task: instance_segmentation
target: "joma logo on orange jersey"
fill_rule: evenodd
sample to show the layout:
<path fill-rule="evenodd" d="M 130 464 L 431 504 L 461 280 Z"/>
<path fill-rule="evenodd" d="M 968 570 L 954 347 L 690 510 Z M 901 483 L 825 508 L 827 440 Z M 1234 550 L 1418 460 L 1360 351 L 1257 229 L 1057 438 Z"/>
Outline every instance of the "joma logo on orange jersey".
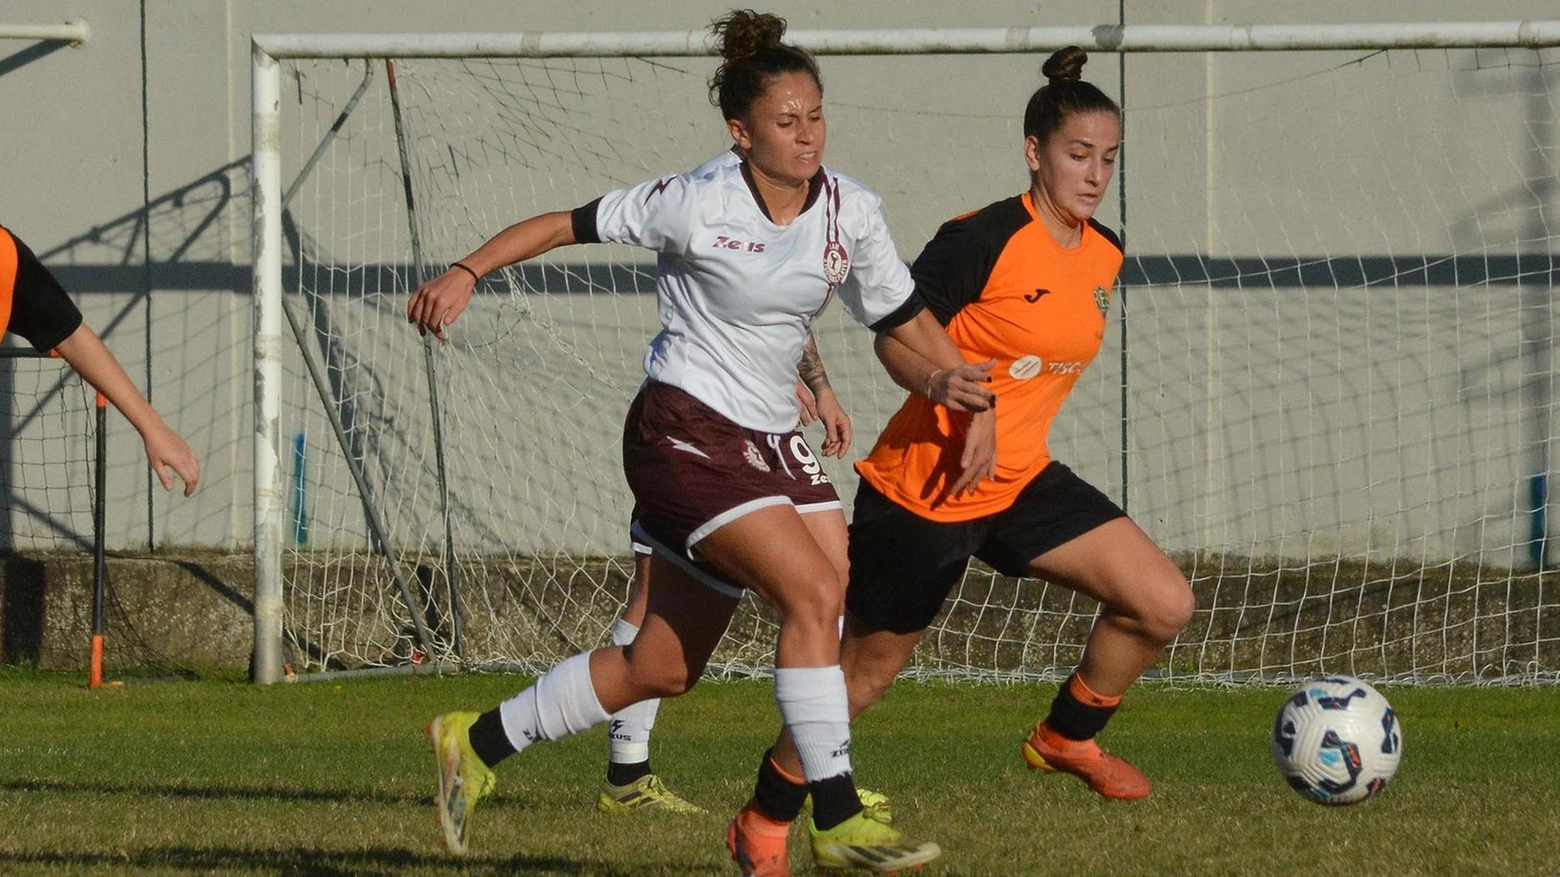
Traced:
<path fill-rule="evenodd" d="M 735 239 L 725 235 L 718 235 L 713 245 L 716 248 L 757 253 L 763 252 L 765 247 L 763 242 L 752 242 Z"/>

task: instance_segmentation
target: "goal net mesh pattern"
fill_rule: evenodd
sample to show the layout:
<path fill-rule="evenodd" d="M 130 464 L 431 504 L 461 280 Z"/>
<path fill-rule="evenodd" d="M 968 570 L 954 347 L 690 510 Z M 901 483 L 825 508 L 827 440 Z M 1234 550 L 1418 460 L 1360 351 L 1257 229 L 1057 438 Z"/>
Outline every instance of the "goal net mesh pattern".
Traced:
<path fill-rule="evenodd" d="M 1560 671 L 1560 609 L 1550 544 L 1557 224 L 1557 51 L 1401 50 L 1094 56 L 1085 75 L 1124 101 L 1125 135 L 1118 176 L 1097 218 L 1124 233 L 1128 258 L 1112 300 L 1104 346 L 1055 422 L 1049 450 L 1115 499 L 1182 565 L 1197 595 L 1197 614 L 1152 675 L 1198 681 L 1275 681 L 1327 671 L 1406 681 L 1554 681 Z M 511 222 L 540 212 L 575 208 L 610 190 L 695 166 L 730 144 L 718 112 L 707 103 L 708 58 L 406 60 L 395 64 L 401 135 L 383 61 L 284 62 L 284 181 L 302 177 L 284 213 L 286 302 L 303 332 L 288 356 L 281 425 L 289 490 L 285 598 L 288 659 L 299 672 L 376 667 L 423 659 L 536 670 L 605 641 L 632 572 L 627 533 L 631 502 L 618 457 L 622 418 L 641 380 L 644 346 L 657 329 L 653 253 L 614 246 L 570 247 L 490 276 L 446 341 L 427 344 L 404 319 L 409 292 Z M 829 164 L 881 193 L 902 258 L 910 261 L 943 220 L 1024 190 L 1021 115 L 1043 55 L 824 57 Z M 1078 662 L 1098 605 L 1059 584 L 1006 578 L 974 563 L 906 670 L 910 675 L 986 679 L 1057 678 Z M 871 354 L 871 335 L 832 307 L 814 327 L 829 374 L 854 422 L 855 444 L 831 472 L 849 511 L 858 460 L 903 398 Z M 773 661 L 773 614 L 747 598 L 712 663 L 712 673 L 764 672 Z M 368 504 L 385 524 L 382 537 L 368 527 Z M 317 360 L 321 381 L 311 381 L 302 350 Z"/>

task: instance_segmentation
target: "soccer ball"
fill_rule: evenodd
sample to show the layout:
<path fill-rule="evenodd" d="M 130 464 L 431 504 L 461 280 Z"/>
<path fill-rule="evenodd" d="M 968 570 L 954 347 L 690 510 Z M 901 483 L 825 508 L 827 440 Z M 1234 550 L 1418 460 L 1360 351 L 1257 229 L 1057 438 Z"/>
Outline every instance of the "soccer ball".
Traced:
<path fill-rule="evenodd" d="M 1324 676 L 1310 680 L 1292 694 L 1278 711 L 1272 731 L 1272 751 L 1280 772 L 1295 791 L 1311 801 L 1331 805 L 1344 805 L 1366 800 L 1383 790 L 1398 768 L 1403 748 L 1402 729 L 1388 701 L 1369 684 L 1348 676 Z"/>

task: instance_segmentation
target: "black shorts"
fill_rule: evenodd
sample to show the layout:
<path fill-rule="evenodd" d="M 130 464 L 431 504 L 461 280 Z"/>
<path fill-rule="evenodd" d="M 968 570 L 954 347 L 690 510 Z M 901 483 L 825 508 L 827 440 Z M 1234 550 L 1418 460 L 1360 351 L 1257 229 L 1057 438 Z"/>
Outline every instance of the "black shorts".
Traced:
<path fill-rule="evenodd" d="M 953 586 L 960 581 L 971 557 L 977 557 L 1005 576 L 1027 576 L 1033 559 L 1109 521 L 1126 515 L 1119 506 L 1060 462 L 1052 461 L 1026 485 L 1009 508 L 992 515 L 963 522 L 940 522 L 924 519 L 890 500 L 863 480 L 858 487 L 849 539 L 850 576 L 846 604 L 852 616 L 870 627 L 902 634 L 922 631 L 931 624 Z"/>
<path fill-rule="evenodd" d="M 741 592 L 696 557 L 697 543 L 719 527 L 757 509 L 773 505 L 792 505 L 802 514 L 843 508 L 834 486 L 800 431 L 772 434 L 741 427 L 681 389 L 657 382 L 647 382 L 630 407 L 623 436 L 624 470 L 637 504 L 631 538 L 668 554 L 668 558 L 720 592 L 738 596 Z"/>

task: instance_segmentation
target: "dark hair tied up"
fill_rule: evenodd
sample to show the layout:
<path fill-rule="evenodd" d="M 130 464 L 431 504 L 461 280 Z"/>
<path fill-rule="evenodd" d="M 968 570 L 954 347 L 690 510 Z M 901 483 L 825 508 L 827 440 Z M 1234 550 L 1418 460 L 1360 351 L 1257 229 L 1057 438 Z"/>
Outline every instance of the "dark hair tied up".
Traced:
<path fill-rule="evenodd" d="M 1087 52 L 1076 46 L 1069 46 L 1052 54 L 1042 65 L 1041 71 L 1048 83 L 1040 88 L 1030 97 L 1024 116 L 1024 136 L 1035 136 L 1042 145 L 1074 114 L 1104 111 L 1120 117 L 1120 107 L 1096 86 L 1082 78 L 1082 69 L 1088 58 Z"/>
<path fill-rule="evenodd" d="M 711 103 L 719 107 L 727 120 L 743 118 L 756 100 L 761 96 L 771 77 L 788 72 L 800 72 L 811 76 L 822 92 L 821 77 L 815 60 L 804 50 L 783 42 L 786 20 L 772 14 L 743 9 L 734 11 L 712 23 L 711 31 L 717 40 L 723 62 L 709 81 Z"/>

